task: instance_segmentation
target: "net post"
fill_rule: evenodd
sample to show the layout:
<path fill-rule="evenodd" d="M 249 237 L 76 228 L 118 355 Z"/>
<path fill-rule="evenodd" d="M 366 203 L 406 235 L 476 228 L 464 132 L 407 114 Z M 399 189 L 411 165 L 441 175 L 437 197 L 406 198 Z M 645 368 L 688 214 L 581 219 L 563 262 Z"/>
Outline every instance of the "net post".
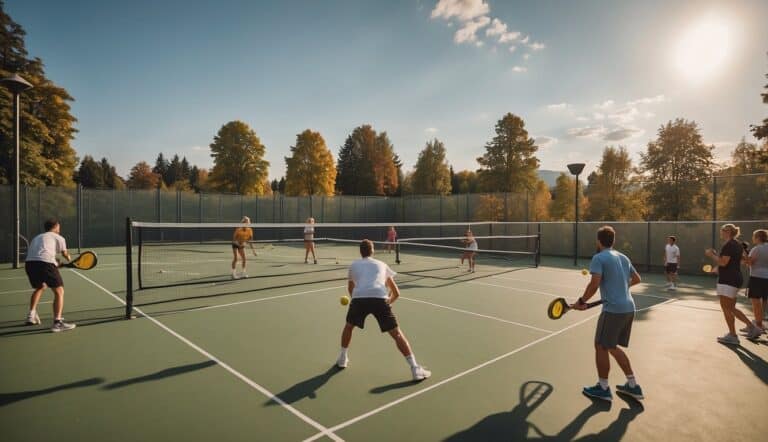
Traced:
<path fill-rule="evenodd" d="M 76 190 L 76 227 L 77 243 L 78 253 L 81 253 L 82 241 L 82 185 L 78 183 Z"/>
<path fill-rule="evenodd" d="M 535 267 L 539 267 L 540 266 L 541 258 L 541 223 L 537 223 L 536 249 L 535 262 Z"/>
<path fill-rule="evenodd" d="M 142 270 L 143 240 L 142 236 L 143 228 L 137 228 L 138 240 L 138 248 L 137 267 L 138 281 L 140 290 L 144 288 L 143 285 Z"/>
<path fill-rule="evenodd" d="M 126 292 L 125 319 L 132 319 L 133 299 L 133 275 L 132 271 L 133 267 L 132 262 L 132 226 L 131 217 L 126 217 L 126 236 L 125 240 L 126 248 Z"/>

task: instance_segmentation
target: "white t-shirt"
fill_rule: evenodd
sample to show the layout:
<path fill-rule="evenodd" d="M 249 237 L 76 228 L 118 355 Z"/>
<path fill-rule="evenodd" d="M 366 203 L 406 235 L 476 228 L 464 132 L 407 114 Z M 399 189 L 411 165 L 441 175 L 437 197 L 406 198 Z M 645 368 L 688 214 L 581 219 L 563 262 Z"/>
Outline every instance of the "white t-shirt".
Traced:
<path fill-rule="evenodd" d="M 312 225 L 306 225 L 304 229 L 304 240 L 307 241 L 311 241 L 313 240 L 314 232 L 314 226 Z"/>
<path fill-rule="evenodd" d="M 367 257 L 355 261 L 349 266 L 348 279 L 355 284 L 351 298 L 380 298 L 387 299 L 389 291 L 386 285 L 386 279 L 393 277 L 397 274 L 385 263 L 373 258 Z"/>
<path fill-rule="evenodd" d="M 466 246 L 466 250 L 471 251 L 476 251 L 478 250 L 478 246 L 477 242 L 473 237 L 468 244 Z"/>
<path fill-rule="evenodd" d="M 51 231 L 35 236 L 31 241 L 27 255 L 26 261 L 40 261 L 56 265 L 57 263 L 56 259 L 57 255 L 66 250 L 66 243 L 64 238 L 60 235 Z"/>
<path fill-rule="evenodd" d="M 667 244 L 665 247 L 666 264 L 677 264 L 680 253 L 679 247 L 677 245 L 673 245 Z"/>
<path fill-rule="evenodd" d="M 768 243 L 764 243 L 756 245 L 752 248 L 749 254 L 750 258 L 758 258 L 750 267 L 750 276 L 758 278 L 763 278 L 768 279 Z"/>

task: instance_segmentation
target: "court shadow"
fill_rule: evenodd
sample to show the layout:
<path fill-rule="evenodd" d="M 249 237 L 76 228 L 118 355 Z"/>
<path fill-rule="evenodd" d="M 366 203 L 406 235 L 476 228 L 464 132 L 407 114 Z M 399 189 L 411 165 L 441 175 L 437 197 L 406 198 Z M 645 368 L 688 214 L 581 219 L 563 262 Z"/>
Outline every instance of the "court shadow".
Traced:
<path fill-rule="evenodd" d="M 98 385 L 104 382 L 104 378 L 98 377 L 94 377 L 88 379 L 60 385 L 43 389 L 18 392 L 8 393 L 0 393 L 0 407 L 6 406 L 16 402 L 39 396 L 50 394 L 60 391 L 91 386 Z"/>
<path fill-rule="evenodd" d="M 411 386 L 416 385 L 420 383 L 420 381 L 408 380 L 381 386 L 371 389 L 369 393 L 379 394 L 394 390 Z"/>
<path fill-rule="evenodd" d="M 727 346 L 725 347 L 734 352 L 746 366 L 752 370 L 755 376 L 759 378 L 764 384 L 768 385 L 768 363 L 758 355 L 743 346 Z"/>
<path fill-rule="evenodd" d="M 216 365 L 216 362 L 209 360 L 203 362 L 173 367 L 165 369 L 146 375 L 127 379 L 102 386 L 101 389 L 106 390 L 112 390 L 127 387 L 138 383 L 156 381 L 170 377 L 187 373 L 203 369 Z"/>
<path fill-rule="evenodd" d="M 533 427 L 528 421 L 528 417 L 546 400 L 553 390 L 552 385 L 544 382 L 536 381 L 529 381 L 520 386 L 519 403 L 511 411 L 499 413 L 487 416 L 469 428 L 443 439 L 448 442 L 473 441 L 515 441 L 528 440 L 529 428 Z"/>
<path fill-rule="evenodd" d="M 286 403 L 291 404 L 306 398 L 315 399 L 317 396 L 317 391 L 327 383 L 331 378 L 342 370 L 342 369 L 334 365 L 324 372 L 320 374 L 300 382 L 292 386 L 281 392 L 274 394 L 279 398 Z M 280 405 L 274 400 L 269 400 L 265 405 L 269 406 L 276 405 Z"/>

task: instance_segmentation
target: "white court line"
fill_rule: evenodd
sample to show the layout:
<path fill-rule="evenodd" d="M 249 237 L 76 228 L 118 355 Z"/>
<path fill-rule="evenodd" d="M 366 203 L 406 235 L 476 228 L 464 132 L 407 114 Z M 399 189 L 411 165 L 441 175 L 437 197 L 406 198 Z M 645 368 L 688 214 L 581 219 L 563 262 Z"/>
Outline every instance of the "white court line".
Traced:
<path fill-rule="evenodd" d="M 199 311 L 232 306 L 277 299 L 290 297 L 313 293 L 321 292 L 330 290 L 341 289 L 347 286 L 336 286 L 306 291 L 294 293 L 249 300 L 224 304 L 195 308 L 178 312 L 176 313 L 183 313 Z"/>
<path fill-rule="evenodd" d="M 328 431 L 335 432 L 381 412 L 412 398 L 420 395 L 452 381 L 499 361 L 565 332 L 597 317 L 600 313 L 596 313 L 578 322 L 515 349 L 509 352 L 492 359 L 466 370 L 423 389 L 417 391 L 381 406 L 368 412 L 329 428 Z M 661 306 L 675 301 L 673 298 L 659 304 L 641 309 L 636 311 L 642 311 Z M 316 440 L 324 436 L 322 432 L 304 440 L 304 442 L 308 442 Z"/>
<path fill-rule="evenodd" d="M 159 327 L 178 339 L 210 360 L 214 362 L 248 385 L 273 401 L 279 404 L 294 415 L 313 427 L 320 430 L 319 437 L 326 436 L 335 441 L 342 442 L 344 441 L 327 428 L 312 419 L 278 397 L 262 386 L 258 384 L 202 348 L 192 342 L 172 329 L 156 319 L 146 314 L 139 309 L 134 307 L 133 309 Z M 126 305 L 124 301 L 113 293 L 86 276 L 74 270 L 71 271 L 111 296 L 120 303 Z"/>
<path fill-rule="evenodd" d="M 546 333 L 552 333 L 553 331 L 525 324 L 496 317 L 460 309 L 411 298 L 403 297 L 399 297 L 402 299 L 414 302 L 421 303 L 437 307 L 462 313 L 494 320 L 519 326 L 527 328 Z"/>
<path fill-rule="evenodd" d="M 525 289 L 514 287 L 500 285 L 481 282 L 475 281 L 467 281 L 467 283 L 494 287 L 501 288 L 523 292 L 538 294 L 554 298 L 557 298 L 561 296 L 556 295 L 546 292 L 533 290 L 529 289 Z"/>
<path fill-rule="evenodd" d="M 4 294 L 21 293 L 30 293 L 34 291 L 33 287 L 28 289 L 13 290 L 1 291 L 0 290 L 0 294 Z"/>

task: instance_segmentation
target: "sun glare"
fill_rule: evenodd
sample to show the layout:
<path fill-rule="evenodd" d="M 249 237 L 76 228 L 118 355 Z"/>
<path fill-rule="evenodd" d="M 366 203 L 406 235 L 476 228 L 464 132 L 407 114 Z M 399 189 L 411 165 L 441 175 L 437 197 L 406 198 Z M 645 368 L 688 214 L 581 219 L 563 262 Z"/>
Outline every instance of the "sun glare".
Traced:
<path fill-rule="evenodd" d="M 710 16 L 697 21 L 684 30 L 674 50 L 674 61 L 676 69 L 689 81 L 695 83 L 702 83 L 715 77 L 723 70 L 731 48 L 731 32 L 725 21 L 714 16 Z"/>

